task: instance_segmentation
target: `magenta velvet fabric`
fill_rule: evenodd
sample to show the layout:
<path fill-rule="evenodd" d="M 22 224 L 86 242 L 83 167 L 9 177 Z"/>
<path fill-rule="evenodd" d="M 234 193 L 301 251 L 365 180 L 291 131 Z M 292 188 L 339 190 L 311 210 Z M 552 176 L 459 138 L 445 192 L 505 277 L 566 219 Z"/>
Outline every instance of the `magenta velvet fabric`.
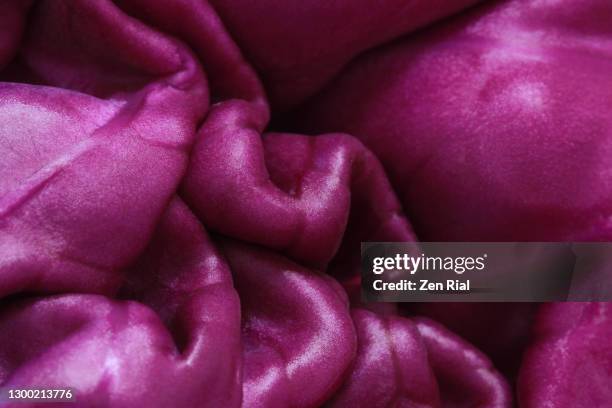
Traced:
<path fill-rule="evenodd" d="M 612 240 L 612 3 L 606 0 L 253 1 L 243 0 L 6 0 L 0 3 L 0 388 L 73 387 L 78 407 L 548 407 L 612 407 L 612 313 L 608 304 L 378 304 L 359 300 L 359 246 L 362 241 Z"/>

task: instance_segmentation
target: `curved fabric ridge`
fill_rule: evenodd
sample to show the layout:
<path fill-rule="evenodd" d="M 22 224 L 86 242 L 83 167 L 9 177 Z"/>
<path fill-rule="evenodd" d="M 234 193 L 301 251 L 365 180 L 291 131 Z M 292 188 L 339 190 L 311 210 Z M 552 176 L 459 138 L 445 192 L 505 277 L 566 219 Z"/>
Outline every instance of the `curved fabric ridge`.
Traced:
<path fill-rule="evenodd" d="M 491 359 L 495 366 L 499 370 L 509 379 L 516 379 L 524 351 L 531 339 L 531 329 L 536 311 L 540 305 L 532 303 L 477 303 L 471 302 L 461 303 L 437 302 L 435 303 L 409 303 L 400 305 L 401 313 L 407 316 L 421 316 L 426 317 L 444 326 L 451 332 L 463 338 L 483 352 Z"/>
<path fill-rule="evenodd" d="M 612 239 L 612 24 L 612 3 L 606 0 L 498 0 L 382 0 L 374 7 L 364 0 L 305 1 L 186 0 L 7 0 L 0 2 L 0 388 L 74 388 L 78 407 L 396 407 L 513 407 L 512 387 L 520 407 L 608 407 L 612 401 L 612 324 L 609 304 L 420 304 L 368 303 L 361 301 L 359 245 L 363 241 L 425 241 L 607 241 Z"/>
<path fill-rule="evenodd" d="M 330 397 L 339 385 L 355 354 L 356 345 L 354 329 L 349 312 L 347 299 L 340 286 L 330 277 L 302 267 L 277 254 L 234 242 L 223 241 L 222 247 L 232 271 L 236 288 L 240 296 L 242 312 L 242 341 L 244 357 L 243 407 L 318 407 Z"/>
<path fill-rule="evenodd" d="M 429 361 L 436 376 L 442 400 L 442 406 L 475 407 L 509 407 L 513 405 L 510 389 L 504 378 L 492 365 L 490 361 L 484 354 L 467 343 L 462 339 L 448 331 L 440 325 L 430 320 L 422 319 L 414 319 L 420 334 L 428 350 Z"/>
<path fill-rule="evenodd" d="M 366 227 L 373 231 L 386 230 L 394 231 L 395 236 L 412 239 L 410 226 L 402 216 L 400 207 L 379 163 L 360 143 L 345 135 L 323 135 L 313 138 L 299 135 L 270 133 L 263 136 L 263 143 L 256 124 L 259 120 L 259 111 L 243 101 L 229 101 L 214 106 L 199 132 L 181 194 L 197 215 L 210 228 L 229 236 L 264 245 L 283 252 L 299 260 L 315 266 L 324 266 L 338 250 L 347 224 L 352 196 L 359 207 L 368 209 L 367 216 L 371 218 Z"/>
<path fill-rule="evenodd" d="M 0 313 L 0 333 L 11 333 L 0 337 L 0 385 L 10 388 L 39 387 L 63 388 L 67 385 L 74 389 L 79 406 L 152 407 L 184 406 L 215 407 L 240 407 L 241 394 L 240 314 L 238 297 L 233 288 L 230 270 L 219 256 L 196 219 L 180 201 L 175 200 L 165 213 L 152 241 L 133 269 L 123 294 L 140 301 L 119 301 L 96 295 L 74 294 L 22 300 L 6 301 Z"/>
<path fill-rule="evenodd" d="M 357 356 L 349 374 L 342 387 L 329 403 L 329 407 L 401 407 L 405 406 L 424 407 L 442 407 L 435 377 L 428 361 L 427 351 L 415 325 L 408 319 L 393 316 L 384 317 L 362 309 L 353 309 L 352 316 L 357 331 L 358 347 Z"/>
<path fill-rule="evenodd" d="M 590 407 L 606 407 L 612 400 L 612 345 L 610 341 L 612 334 L 612 305 L 608 303 L 562 303 L 544 305 L 534 325 L 534 339 L 524 359 L 519 378 L 518 393 L 521 407 L 532 408 L 545 406 L 553 408 L 570 407 L 583 408 Z"/>
<path fill-rule="evenodd" d="M 425 26 L 439 19 L 450 15 L 478 2 L 478 0 L 420 0 L 407 2 L 402 0 L 384 0 L 373 4 L 365 0 L 347 0 L 330 2 L 289 0 L 280 2 L 267 0 L 254 1 L 244 0 L 212 0 L 213 5 L 242 49 L 261 75 L 275 110 L 285 110 L 317 92 L 354 57 L 365 50 Z"/>
<path fill-rule="evenodd" d="M 611 236 L 612 191 L 609 181 L 612 141 L 610 114 L 612 107 L 610 67 L 610 2 L 593 0 L 584 2 L 503 1 L 479 6 L 474 10 L 366 54 L 354 61 L 328 86 L 284 125 L 310 133 L 345 131 L 360 139 L 381 161 L 420 240 L 426 241 L 610 240 Z M 450 328 L 485 350 L 501 369 L 512 376 L 520 362 L 523 346 L 529 339 L 529 326 L 516 319 L 529 319 L 531 313 L 520 306 L 511 306 L 493 319 L 494 325 L 489 324 L 490 309 L 485 305 L 466 305 L 468 319 L 454 320 L 459 311 L 448 305 L 423 305 L 415 312 L 453 323 Z"/>
<path fill-rule="evenodd" d="M 612 4 L 604 0 L 566 2 L 525 1 L 504 1 L 484 5 L 465 15 L 367 54 L 353 63 L 320 95 L 313 99 L 300 115 L 305 128 L 312 132 L 343 131 L 358 137 L 382 161 L 420 240 L 509 241 L 608 240 L 612 238 L 612 189 L 608 172 L 612 164 L 612 120 L 609 113 L 612 108 L 612 62 L 611 25 Z"/>
<path fill-rule="evenodd" d="M 361 309 L 354 309 L 352 313 L 358 336 L 358 353 L 350 375 L 329 405 L 333 407 L 473 407 L 512 407 L 512 400 L 509 388 L 505 380 L 491 365 L 488 359 L 467 343 L 432 321 L 421 319 L 412 320 L 396 316 L 383 316 Z"/>
<path fill-rule="evenodd" d="M 215 102 L 234 99 L 246 101 L 257 107 L 261 115 L 262 123 L 268 122 L 269 110 L 264 90 L 256 73 L 251 66 L 249 62 L 245 60 L 239 48 L 227 31 L 223 22 L 209 2 L 200 0 L 177 0 L 173 1 L 170 8 L 166 0 L 117 0 L 114 2 L 131 15 L 147 22 L 163 31 L 179 38 L 194 51 L 205 71 L 211 87 L 211 96 Z"/>
<path fill-rule="evenodd" d="M 0 185 L 0 296 L 22 291 L 113 293 L 120 281 L 119 269 L 133 261 L 146 245 L 161 214 L 174 193 L 183 174 L 197 123 L 207 107 L 206 81 L 192 55 L 184 46 L 128 17 L 108 1 L 44 2 L 37 3 L 30 13 L 28 26 L 18 55 L 3 74 L 19 73 L 17 80 L 45 84 L 53 87 L 15 83 L 0 83 L 0 171 L 3 175 Z"/>

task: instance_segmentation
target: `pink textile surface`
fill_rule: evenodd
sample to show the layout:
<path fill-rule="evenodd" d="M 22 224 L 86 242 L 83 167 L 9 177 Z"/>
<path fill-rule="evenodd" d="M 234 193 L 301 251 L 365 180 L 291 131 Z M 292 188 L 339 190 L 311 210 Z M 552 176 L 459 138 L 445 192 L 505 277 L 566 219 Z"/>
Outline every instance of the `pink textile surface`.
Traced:
<path fill-rule="evenodd" d="M 5 0 L 0 3 L 0 388 L 73 388 L 77 401 L 39 405 L 81 407 L 545 407 L 612 408 L 612 306 L 607 303 L 523 304 L 375 304 L 359 300 L 359 244 L 364 241 L 612 241 L 612 2 L 605 0 L 381 0 L 288 1 L 212 0 Z M 38 406 L 34 403 L 5 402 L 6 406 Z"/>

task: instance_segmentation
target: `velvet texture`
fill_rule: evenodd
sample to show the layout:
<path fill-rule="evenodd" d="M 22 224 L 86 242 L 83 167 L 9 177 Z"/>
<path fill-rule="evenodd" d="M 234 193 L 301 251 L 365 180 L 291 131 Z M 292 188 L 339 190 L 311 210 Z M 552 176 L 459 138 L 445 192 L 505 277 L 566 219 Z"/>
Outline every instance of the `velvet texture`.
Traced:
<path fill-rule="evenodd" d="M 0 3 L 0 388 L 73 387 L 78 407 L 573 407 L 612 406 L 611 312 L 608 304 L 370 304 L 359 299 L 359 246 L 362 241 L 474 240 L 610 240 L 612 236 L 612 4 L 605 0 L 525 1 L 367 1 L 123 0 L 8 0 Z"/>

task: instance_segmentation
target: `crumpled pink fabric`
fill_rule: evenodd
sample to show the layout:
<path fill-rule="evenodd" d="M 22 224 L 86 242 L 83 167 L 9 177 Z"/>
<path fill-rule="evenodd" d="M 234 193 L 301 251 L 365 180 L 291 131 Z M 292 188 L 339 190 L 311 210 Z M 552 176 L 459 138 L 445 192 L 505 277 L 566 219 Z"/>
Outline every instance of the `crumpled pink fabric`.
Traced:
<path fill-rule="evenodd" d="M 232 283 L 231 272 L 197 220 L 180 200 L 173 200 L 161 219 L 150 243 L 132 269 L 119 297 L 133 300 L 114 299 L 96 294 L 66 294 L 18 299 L 5 303 L 0 314 L 0 381 L 4 387 L 15 388 L 40 385 L 59 388 L 69 386 L 73 389 L 79 406 L 157 407 L 172 406 L 241 406 L 241 377 L 240 302 Z"/>
<path fill-rule="evenodd" d="M 0 388 L 73 387 L 77 401 L 66 405 L 88 407 L 512 407 L 606 407 L 612 403 L 609 305 L 596 303 L 540 305 L 506 304 L 379 304 L 362 302 L 359 296 L 359 246 L 361 241 L 478 240 L 609 240 L 612 234 L 610 174 L 612 7 L 606 0 L 440 1 L 328 2 L 205 0 L 8 0 L 0 3 Z"/>
<path fill-rule="evenodd" d="M 612 3 L 602 0 L 557 2 L 532 0 L 492 2 L 439 26 L 377 49 L 358 58 L 304 110 L 303 128 L 318 131 L 340 130 L 356 136 L 373 151 L 382 162 L 421 240 L 486 240 L 511 241 L 608 240 L 612 235 L 612 189 L 609 176 L 612 163 L 611 110 L 612 26 L 608 24 L 612 11 Z"/>
<path fill-rule="evenodd" d="M 243 382 L 243 393 L 242 406 L 248 407 L 271 406 L 283 406 L 302 407 L 318 406 L 325 402 L 342 381 L 344 374 L 354 358 L 356 345 L 355 334 L 346 297 L 338 283 L 328 276 L 304 268 L 279 255 L 241 244 L 223 242 L 222 247 L 234 275 L 234 283 L 240 296 L 242 316 Z"/>
<path fill-rule="evenodd" d="M 192 160 L 183 184 L 183 196 L 206 225 L 221 233 L 276 249 L 308 264 L 325 265 L 331 260 L 341 244 L 352 204 L 364 207 L 360 211 L 369 218 L 361 228 L 370 228 L 361 235 L 380 233 L 389 237 L 393 234 L 402 239 L 413 239 L 411 228 L 401 214 L 401 208 L 381 167 L 375 157 L 353 138 L 339 134 L 320 135 L 316 137 L 281 133 L 260 134 L 256 124 L 258 111 L 242 101 L 230 101 L 221 103 L 213 107 L 199 133 L 201 137 L 192 151 Z"/>
<path fill-rule="evenodd" d="M 612 312 L 610 303 L 569 303 L 567 304 L 550 304 L 543 306 L 537 317 L 535 340 L 526 353 L 519 379 L 519 396 L 521 404 L 525 406 L 578 407 L 606 407 L 612 399 L 612 390 L 610 386 L 610 377 L 612 373 L 612 346 L 609 340 L 612 333 Z"/>
<path fill-rule="evenodd" d="M 421 0 L 408 2 L 400 0 L 386 0 L 373 4 L 365 0 L 344 0 L 329 2 L 313 0 L 280 2 L 268 0 L 254 2 L 247 0 L 212 0 L 211 2 L 238 43 L 261 76 L 272 103 L 277 109 L 282 111 L 294 106 L 315 93 L 335 76 L 349 61 L 360 53 L 474 4 L 481 0 Z"/>
<path fill-rule="evenodd" d="M 507 407 L 509 391 L 506 384 L 484 355 L 474 350 L 462 340 L 434 322 L 421 319 L 414 322 L 408 319 L 396 316 L 384 316 L 362 309 L 355 309 L 352 314 L 357 329 L 359 346 L 358 355 L 351 373 L 341 389 L 330 403 L 331 407 L 412 406 L 442 407 L 451 406 L 462 407 Z"/>
<path fill-rule="evenodd" d="M 145 247 L 159 218 L 172 197 L 185 170 L 197 123 L 206 112 L 208 101 L 206 80 L 192 53 L 185 45 L 126 16 L 109 2 L 38 2 L 30 12 L 27 26 L 17 54 L 1 74 L 4 82 L 0 83 L 1 150 L 0 213 L 1 218 L 0 251 L 2 281 L 0 292 L 2 296 L 21 291 L 113 293 L 122 282 L 118 270 L 132 262 Z M 7 44 L 6 51 L 15 53 L 15 44 Z M 22 7 L 22 3 L 14 1 L 16 9 Z"/>

